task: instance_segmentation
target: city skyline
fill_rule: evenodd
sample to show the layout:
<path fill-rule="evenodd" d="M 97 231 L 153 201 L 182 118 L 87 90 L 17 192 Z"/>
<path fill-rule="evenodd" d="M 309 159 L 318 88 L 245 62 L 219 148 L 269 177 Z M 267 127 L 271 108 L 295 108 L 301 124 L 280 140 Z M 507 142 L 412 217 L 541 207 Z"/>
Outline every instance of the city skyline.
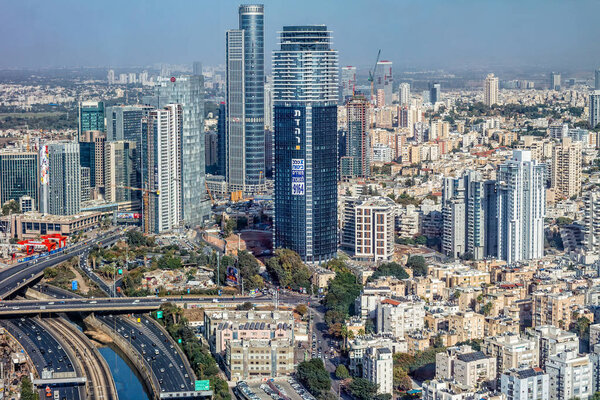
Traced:
<path fill-rule="evenodd" d="M 556 68 L 595 69 L 600 63 L 600 54 L 596 51 L 592 38 L 600 35 L 600 29 L 593 19 L 600 9 L 600 4 L 590 1 L 579 1 L 576 8 L 572 3 L 531 1 L 526 3 L 461 1 L 449 3 L 434 1 L 427 3 L 382 1 L 377 3 L 332 1 L 322 4 L 312 0 L 302 2 L 264 1 L 266 18 L 265 27 L 265 66 L 269 66 L 272 51 L 276 49 L 277 33 L 283 25 L 325 24 L 336 33 L 333 40 L 340 53 L 340 64 L 371 68 L 378 50 L 382 48 L 382 59 L 391 60 L 396 68 L 424 67 L 542 66 Z M 213 3 L 184 1 L 170 4 L 166 13 L 162 2 L 129 2 L 112 8 L 111 1 L 100 4 L 80 3 L 64 0 L 50 3 L 30 1 L 8 4 L 3 8 L 6 21 L 0 29 L 0 34 L 9 39 L 0 44 L 3 57 L 0 68 L 79 66 L 127 66 L 160 63 L 190 63 L 200 58 L 207 65 L 223 64 L 226 60 L 221 35 L 236 24 L 236 15 L 230 11 L 240 4 L 232 1 Z M 314 8 L 319 7 L 319 13 L 315 16 Z M 497 21 L 490 24 L 490 15 Z M 82 31 L 95 33 L 82 35 Z M 548 23 L 559 20 L 560 24 Z"/>

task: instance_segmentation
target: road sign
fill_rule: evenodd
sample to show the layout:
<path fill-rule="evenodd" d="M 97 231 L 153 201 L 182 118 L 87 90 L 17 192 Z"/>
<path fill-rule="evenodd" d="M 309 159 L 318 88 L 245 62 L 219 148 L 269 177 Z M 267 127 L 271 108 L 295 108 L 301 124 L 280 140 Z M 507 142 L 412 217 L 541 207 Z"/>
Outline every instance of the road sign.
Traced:
<path fill-rule="evenodd" d="M 163 317 L 163 311 L 157 311 L 156 317 L 158 318 L 156 319 L 162 319 Z"/>
<path fill-rule="evenodd" d="M 122 269 L 118 269 L 118 274 L 121 275 L 123 274 L 123 270 Z"/>
<path fill-rule="evenodd" d="M 75 291 L 78 289 L 78 282 L 77 280 L 73 280 L 72 283 L 72 290 Z"/>
<path fill-rule="evenodd" d="M 196 380 L 195 383 L 195 391 L 206 391 L 210 390 L 210 381 L 208 380 Z"/>
<path fill-rule="evenodd" d="M 179 345 L 180 344 L 182 343 L 182 339 L 180 337 L 178 340 Z"/>

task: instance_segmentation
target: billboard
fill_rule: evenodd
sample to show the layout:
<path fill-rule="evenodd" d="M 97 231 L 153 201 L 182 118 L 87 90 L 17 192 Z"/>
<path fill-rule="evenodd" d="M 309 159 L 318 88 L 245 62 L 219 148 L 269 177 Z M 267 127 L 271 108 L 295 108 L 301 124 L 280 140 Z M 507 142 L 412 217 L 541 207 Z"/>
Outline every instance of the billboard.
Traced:
<path fill-rule="evenodd" d="M 229 283 L 233 285 L 238 285 L 239 283 L 239 269 L 233 266 L 228 266 L 226 270 L 226 279 L 227 283 Z"/>
<path fill-rule="evenodd" d="M 120 219 L 139 219 L 141 218 L 141 214 L 140 213 L 124 212 L 117 212 L 117 218 Z"/>
<path fill-rule="evenodd" d="M 304 159 L 291 159 L 292 187 L 292 195 L 305 195 L 305 168 Z"/>
<path fill-rule="evenodd" d="M 48 176 L 49 168 L 49 153 L 47 145 L 43 145 L 40 150 L 40 179 L 41 185 L 48 185 L 49 181 L 49 174 Z"/>

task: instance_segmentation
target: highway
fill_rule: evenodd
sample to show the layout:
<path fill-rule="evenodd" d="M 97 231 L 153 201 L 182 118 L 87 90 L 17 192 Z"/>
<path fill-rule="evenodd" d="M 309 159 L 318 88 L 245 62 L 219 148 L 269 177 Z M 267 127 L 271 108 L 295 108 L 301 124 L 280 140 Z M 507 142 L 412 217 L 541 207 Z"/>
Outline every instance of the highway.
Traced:
<path fill-rule="evenodd" d="M 69 372 L 74 373 L 75 369 L 71 360 L 62 346 L 48 331 L 39 320 L 31 318 L 14 318 L 16 319 L 0 320 L 0 325 L 6 329 L 21 345 L 34 364 L 38 375 L 41 377 L 44 369 L 60 373 Z M 53 390 L 58 390 L 60 399 L 85 399 L 82 387 L 70 384 L 50 388 Z M 40 388 L 40 398 L 43 398 L 43 388 Z"/>
<path fill-rule="evenodd" d="M 44 269 L 58 264 L 65 261 L 74 256 L 81 254 L 89 248 L 95 245 L 107 246 L 116 242 L 122 235 L 113 231 L 109 231 L 103 235 L 83 242 L 68 246 L 62 251 L 58 253 L 34 260 L 18 264 L 0 271 L 0 298 L 4 299 L 12 294 L 42 274 Z"/>

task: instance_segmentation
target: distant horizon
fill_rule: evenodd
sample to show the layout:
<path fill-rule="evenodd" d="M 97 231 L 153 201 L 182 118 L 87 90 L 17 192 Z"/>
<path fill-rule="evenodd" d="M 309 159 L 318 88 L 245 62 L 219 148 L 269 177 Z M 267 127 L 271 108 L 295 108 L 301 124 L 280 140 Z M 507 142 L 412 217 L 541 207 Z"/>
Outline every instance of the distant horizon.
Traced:
<path fill-rule="evenodd" d="M 366 1 L 320 0 L 266 0 L 265 5 L 265 64 L 270 67 L 271 52 L 277 47 L 277 33 L 284 25 L 323 24 L 333 31 L 334 47 L 339 53 L 340 65 L 353 65 L 360 69 L 372 68 L 378 49 L 382 50 L 381 57 L 394 63 L 395 68 L 404 69 L 464 70 L 482 68 L 538 68 L 542 70 L 591 71 L 600 67 L 600 50 L 597 45 L 600 29 L 595 17 L 600 14 L 600 2 L 585 0 L 570 2 L 534 0 L 523 2 L 512 0 L 493 2 L 466 0 L 397 1 L 391 0 Z M 0 69 L 26 69 L 94 67 L 128 68 L 160 64 L 190 64 L 195 60 L 208 65 L 224 64 L 225 30 L 237 27 L 238 6 L 244 2 L 225 0 L 216 2 L 183 0 L 167 4 L 155 0 L 122 2 L 110 0 L 101 3 L 64 0 L 45 2 L 24 0 L 3 4 L 4 22 L 0 27 L 0 34 L 5 38 L 0 45 Z"/>

